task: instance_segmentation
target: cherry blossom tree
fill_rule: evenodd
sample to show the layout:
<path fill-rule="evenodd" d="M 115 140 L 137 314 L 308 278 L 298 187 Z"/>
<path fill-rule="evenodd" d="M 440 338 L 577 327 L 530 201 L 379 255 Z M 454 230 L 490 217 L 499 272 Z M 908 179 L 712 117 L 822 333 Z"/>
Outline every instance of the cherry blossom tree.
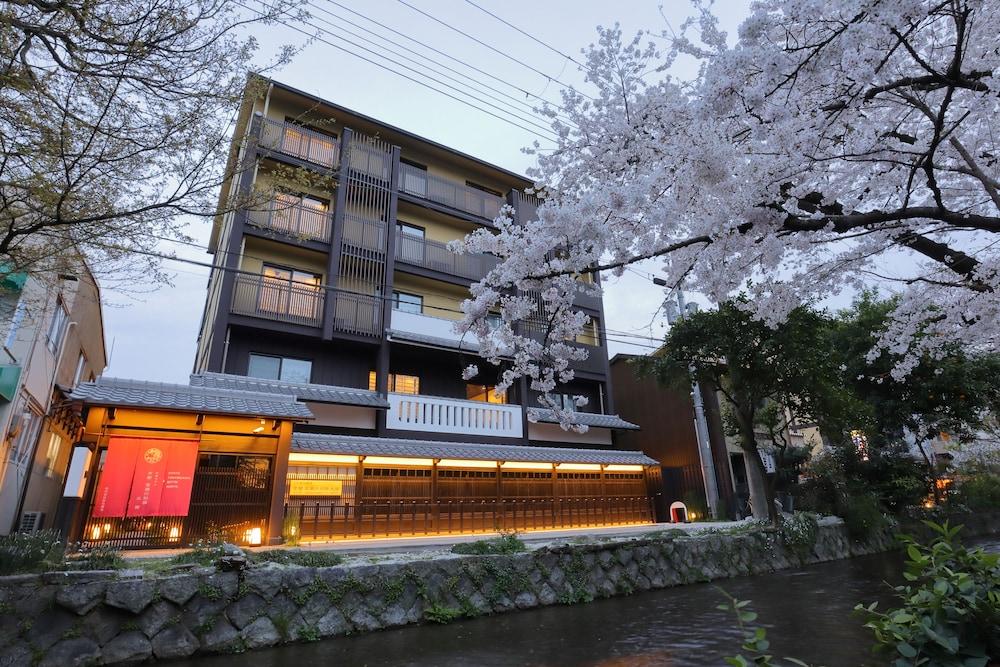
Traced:
<path fill-rule="evenodd" d="M 675 33 L 624 40 L 619 28 L 601 29 L 598 42 L 586 51 L 587 80 L 598 90 L 592 98 L 572 90 L 563 92 L 562 119 L 550 114 L 559 143 L 553 152 L 537 151 L 538 213 L 524 221 L 508 209 L 496 220 L 499 232 L 477 231 L 458 246 L 460 250 L 492 252 L 503 260 L 473 291 L 461 328 L 477 336 L 486 358 L 513 357 L 502 381 L 525 375 L 543 392 L 572 377 L 571 364 L 579 349 L 564 342 L 579 333 L 588 319 L 573 307 L 582 274 L 605 271 L 618 276 L 630 264 L 655 259 L 669 290 L 684 284 L 720 304 L 741 291 L 749 296 L 746 307 L 770 326 L 779 326 L 797 305 L 881 281 L 899 294 L 891 320 L 868 357 L 890 352 L 898 358 L 892 373 L 898 380 L 946 341 L 979 350 L 995 348 L 1000 332 L 1000 69 L 999 0 L 841 0 L 761 0 L 731 40 L 709 9 L 696 3 L 696 16 Z M 670 74 L 676 63 L 695 60 L 698 75 L 683 81 Z M 490 311 L 503 314 L 500 327 L 485 323 Z"/>

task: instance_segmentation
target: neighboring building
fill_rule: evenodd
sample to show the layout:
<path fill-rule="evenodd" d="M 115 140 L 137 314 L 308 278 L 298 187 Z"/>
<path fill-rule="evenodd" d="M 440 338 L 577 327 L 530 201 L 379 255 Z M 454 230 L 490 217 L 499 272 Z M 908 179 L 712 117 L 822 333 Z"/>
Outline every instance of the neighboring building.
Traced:
<path fill-rule="evenodd" d="M 100 290 L 89 268 L 81 259 L 75 272 L 41 276 L 8 275 L 0 300 L 0 324 L 4 341 L 0 373 L 0 534 L 17 530 L 29 531 L 60 526 L 60 502 L 73 444 L 78 436 L 76 421 L 68 416 L 61 406 L 66 394 L 75 385 L 100 375 L 106 364 Z"/>
<path fill-rule="evenodd" d="M 470 286 L 496 263 L 495 257 L 453 255 L 446 244 L 480 228 L 489 229 L 503 204 L 510 204 L 521 222 L 532 217 L 537 202 L 523 192 L 530 180 L 276 82 L 266 82 L 259 98 L 248 92 L 237 123 L 230 163 L 237 175 L 224 186 L 209 248 L 215 257 L 190 386 L 147 386 L 141 390 L 148 413 L 129 415 L 155 433 L 180 395 L 186 440 L 199 442 L 190 513 L 176 528 L 189 540 L 205 537 L 208 529 L 194 509 L 216 501 L 196 495 L 215 473 L 202 465 L 238 464 L 250 442 L 227 429 L 225 449 L 210 450 L 208 433 L 192 427 L 202 409 L 229 395 L 284 397 L 309 411 L 296 424 L 287 449 L 253 450 L 254 457 L 267 459 L 268 473 L 252 477 L 256 485 L 266 478 L 272 503 L 228 522 L 223 532 L 237 540 L 264 520 L 267 539 L 362 536 L 650 522 L 650 492 L 659 486 L 659 470 L 647 456 L 613 449 L 612 431 L 638 427 L 613 414 L 601 299 L 582 293 L 579 302 L 595 323 L 575 342 L 589 351 L 562 399 L 568 408 L 573 394 L 590 398 L 576 419 L 591 428 L 584 434 L 562 429 L 548 410 L 528 414 L 538 397 L 523 380 L 501 395 L 496 392 L 497 370 L 480 360 L 481 377 L 465 382 L 460 371 L 477 358 L 474 341 L 463 340 L 452 330 Z M 105 466 L 143 469 L 135 457 L 156 445 L 144 440 L 125 445 L 124 434 L 110 430 L 113 413 L 129 391 L 96 383 L 74 393 L 99 465 L 88 483 L 91 509 Z M 165 543 L 159 520 L 129 511 L 96 524 L 91 510 L 90 533 L 130 535 L 131 543 Z M 227 210 L 231 201 L 252 202 L 251 210 Z M 260 415 L 267 430 L 288 422 Z M 225 485 L 242 485 L 238 475 Z M 229 414 L 253 419 L 252 412 Z"/>
<path fill-rule="evenodd" d="M 691 395 L 663 386 L 652 377 L 637 375 L 630 363 L 637 355 L 617 354 L 611 359 L 610 366 L 615 404 L 620 408 L 622 418 L 639 425 L 641 430 L 617 432 L 614 440 L 621 449 L 639 450 L 659 462 L 662 471 L 663 489 L 656 502 L 658 520 L 669 521 L 668 509 L 672 502 L 684 502 L 692 512 L 706 507 L 705 483 L 695 424 L 695 411 Z M 713 392 L 702 390 L 713 457 L 713 465 L 724 515 L 729 516 L 735 511 L 734 486 L 718 402 Z"/>

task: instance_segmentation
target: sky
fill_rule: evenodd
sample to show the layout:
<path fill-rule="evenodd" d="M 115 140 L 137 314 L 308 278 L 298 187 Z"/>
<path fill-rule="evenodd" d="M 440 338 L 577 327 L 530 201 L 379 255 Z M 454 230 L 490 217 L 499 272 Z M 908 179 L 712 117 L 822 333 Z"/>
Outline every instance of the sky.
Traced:
<path fill-rule="evenodd" d="M 361 33 L 344 19 L 385 34 L 389 33 L 361 17 L 372 19 L 423 42 L 533 94 L 557 101 L 560 85 L 551 78 L 588 90 L 577 64 L 505 25 L 464 0 L 312 0 L 309 32 L 320 37 L 314 40 L 283 26 L 258 27 L 253 34 L 260 44 L 261 63 L 286 43 L 302 48 L 290 64 L 271 75 L 277 80 L 518 173 L 524 173 L 534 161 L 521 150 L 537 136 L 356 57 L 371 55 L 346 42 L 364 43 L 342 32 L 344 28 Z M 209 269 L 168 261 L 163 265 L 173 276 L 171 285 L 158 287 L 138 296 L 105 289 L 105 332 L 110 359 L 105 375 L 157 381 L 185 383 L 192 370 Z M 531 34 L 555 49 L 580 60 L 579 51 L 596 39 L 596 27 L 620 24 L 625 37 L 642 30 L 657 32 L 678 28 L 693 11 L 687 0 L 534 0 L 475 0 L 476 4 Z M 660 309 L 665 293 L 650 280 L 657 267 L 653 262 L 617 278 L 605 279 L 605 328 L 661 340 L 666 328 Z M 730 35 L 748 11 L 749 1 L 721 0 L 713 5 Z M 654 341 L 610 333 L 609 353 L 647 353 Z M 165 245 L 163 249 L 200 262 L 212 261 L 206 250 Z M 185 231 L 197 241 L 206 244 L 211 224 L 194 221 Z M 463 35 L 415 11 L 404 2 L 468 34 Z M 393 39 L 421 51 L 420 47 L 390 34 Z M 494 47 L 495 51 L 472 40 L 469 36 Z M 681 68 L 675 75 L 691 76 Z"/>

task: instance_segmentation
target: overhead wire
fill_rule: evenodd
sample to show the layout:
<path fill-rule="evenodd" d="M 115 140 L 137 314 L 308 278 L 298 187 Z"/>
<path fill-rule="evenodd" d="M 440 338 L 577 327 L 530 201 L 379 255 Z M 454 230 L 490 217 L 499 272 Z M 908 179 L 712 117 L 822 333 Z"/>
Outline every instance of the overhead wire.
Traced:
<path fill-rule="evenodd" d="M 541 139 L 548 141 L 555 141 L 552 137 L 546 136 L 509 118 L 478 106 L 467 100 L 437 88 L 411 76 L 393 69 L 384 64 L 360 54 L 354 52 L 319 36 L 311 34 L 297 25 L 281 19 L 275 19 L 275 22 L 303 35 L 321 42 L 341 51 L 428 89 L 443 95 L 458 102 L 525 131 Z M 249 11 L 262 15 L 266 14 L 260 10 L 245 4 L 240 0 L 236 0 L 236 4 Z M 301 22 L 319 32 L 328 32 L 306 21 Z M 264 4 L 261 0 L 257 0 L 260 4 Z"/>
<path fill-rule="evenodd" d="M 537 115 L 535 106 L 484 82 L 458 69 L 389 38 L 341 15 L 316 5 L 317 0 L 307 0 L 307 4 L 343 23 L 350 25 L 383 41 L 456 74 L 481 87 L 496 93 L 526 108 L 533 114 Z M 520 86 L 516 85 L 469 64 L 436 48 L 393 29 L 363 14 L 347 8 L 332 0 L 325 0 L 326 3 L 350 12 L 395 34 L 405 38 L 448 59 L 528 96 L 534 97 L 544 103 L 558 109 L 563 110 L 560 106 L 541 97 L 533 95 Z M 368 43 L 373 44 L 371 40 L 339 26 L 337 27 L 360 39 L 365 39 Z M 575 126 L 573 122 L 563 114 L 555 114 L 562 122 Z"/>
<path fill-rule="evenodd" d="M 549 75 L 543 71 L 503 51 L 427 12 L 411 4 L 405 0 L 396 0 L 401 4 L 451 30 L 462 35 L 488 49 L 532 71 L 549 80 L 551 80 L 570 89 L 587 98 L 593 100 L 593 97 L 576 89 L 574 86 Z"/>

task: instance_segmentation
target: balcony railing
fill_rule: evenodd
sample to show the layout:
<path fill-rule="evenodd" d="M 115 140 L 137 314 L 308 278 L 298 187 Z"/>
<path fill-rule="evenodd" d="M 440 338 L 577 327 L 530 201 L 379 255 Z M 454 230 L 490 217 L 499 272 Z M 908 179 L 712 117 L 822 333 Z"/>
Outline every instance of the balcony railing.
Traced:
<path fill-rule="evenodd" d="M 380 297 L 352 292 L 336 290 L 331 292 L 331 296 L 334 300 L 334 321 L 333 328 L 338 331 L 365 336 L 382 336 L 382 310 L 383 304 Z"/>
<path fill-rule="evenodd" d="M 453 320 L 400 310 L 392 310 L 391 327 L 394 330 L 418 334 L 458 342 L 461 338 L 454 330 L 455 321 Z M 471 345 L 474 341 L 475 337 L 471 335 L 467 335 L 464 340 Z"/>
<path fill-rule="evenodd" d="M 248 223 L 256 227 L 277 232 L 283 235 L 305 240 L 330 241 L 331 226 L 331 217 L 329 211 L 303 205 L 275 200 L 270 202 L 262 209 L 248 211 Z"/>
<path fill-rule="evenodd" d="M 390 429 L 469 435 L 520 438 L 523 433 L 521 414 L 522 406 L 498 404 L 418 395 L 389 393 L 390 406 L 386 419 L 386 427 Z"/>
<path fill-rule="evenodd" d="M 265 277 L 240 274 L 235 279 L 232 303 L 232 313 L 291 323 L 318 326 L 322 323 L 324 300 L 324 292 L 321 288 L 297 284 Z"/>
<path fill-rule="evenodd" d="M 295 157 L 308 162 L 333 169 L 339 165 L 340 154 L 339 143 L 334 137 L 294 124 L 265 118 L 259 118 L 260 125 L 259 146 L 263 148 Z"/>
<path fill-rule="evenodd" d="M 343 241 L 345 245 L 366 250 L 375 250 L 385 252 L 386 240 L 386 224 L 379 220 L 349 212 L 345 212 L 344 216 Z"/>
<path fill-rule="evenodd" d="M 448 206 L 458 210 L 491 220 L 495 218 L 504 202 L 502 198 L 484 191 L 430 174 L 423 170 L 402 162 L 399 173 L 399 189 L 403 192 Z"/>
<path fill-rule="evenodd" d="M 403 233 L 396 233 L 396 260 L 415 265 L 474 280 L 479 280 L 498 263 L 498 259 L 490 255 L 482 254 L 457 254 L 450 251 L 446 244 L 416 237 Z"/>

